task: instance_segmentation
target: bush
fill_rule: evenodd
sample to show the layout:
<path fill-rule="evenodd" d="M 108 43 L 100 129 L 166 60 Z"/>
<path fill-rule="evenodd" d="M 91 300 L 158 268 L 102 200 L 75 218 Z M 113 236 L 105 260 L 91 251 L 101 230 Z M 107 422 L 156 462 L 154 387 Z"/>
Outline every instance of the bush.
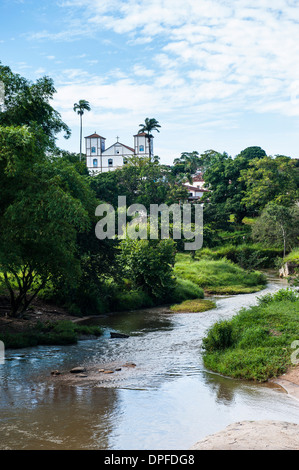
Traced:
<path fill-rule="evenodd" d="M 162 240 L 152 240 L 138 239 L 136 240 L 128 238 L 120 242 L 120 252 L 118 259 L 125 278 L 131 279 L 134 289 L 145 292 L 156 301 L 163 301 L 175 287 L 175 280 L 173 276 L 173 267 L 175 259 L 175 244 L 172 239 Z"/>
<path fill-rule="evenodd" d="M 282 289 L 272 294 L 270 293 L 266 294 L 258 299 L 259 304 L 261 305 L 268 304 L 274 302 L 279 302 L 286 301 L 297 302 L 299 299 L 299 293 L 291 288 L 286 288 L 288 289 Z"/>
<path fill-rule="evenodd" d="M 142 308 L 146 308 L 155 306 L 154 300 L 146 293 L 140 289 L 138 290 L 133 290 L 126 292 L 119 292 L 115 295 L 111 301 L 110 306 L 111 311 L 117 311 L 136 310 Z"/>
<path fill-rule="evenodd" d="M 203 340 L 203 348 L 208 351 L 217 351 L 225 349 L 231 347 L 233 343 L 233 332 L 232 325 L 230 321 L 222 321 L 216 323 L 209 331 L 207 336 Z"/>

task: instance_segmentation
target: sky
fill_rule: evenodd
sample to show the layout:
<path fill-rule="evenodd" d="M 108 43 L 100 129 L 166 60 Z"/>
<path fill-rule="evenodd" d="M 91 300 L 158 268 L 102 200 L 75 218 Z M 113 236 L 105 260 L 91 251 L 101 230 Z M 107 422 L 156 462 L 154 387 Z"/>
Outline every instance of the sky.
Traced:
<path fill-rule="evenodd" d="M 248 146 L 260 146 L 270 155 L 281 154 L 299 158 L 299 0 L 65 0 L 0 0 L 0 61 L 14 72 L 34 81 L 45 75 L 53 79 L 57 91 L 52 104 L 72 131 L 72 137 L 67 141 L 60 135 L 57 143 L 61 148 L 79 153 L 79 117 L 73 110 L 73 105 L 81 99 L 89 101 L 92 109 L 83 116 L 84 136 L 96 132 L 105 137 L 107 147 L 118 141 L 133 147 L 133 136 L 147 117 L 156 119 L 161 126 L 160 133 L 154 132 L 154 153 L 159 156 L 162 163 L 171 163 L 184 152 L 202 152 L 212 149 L 234 156 Z"/>

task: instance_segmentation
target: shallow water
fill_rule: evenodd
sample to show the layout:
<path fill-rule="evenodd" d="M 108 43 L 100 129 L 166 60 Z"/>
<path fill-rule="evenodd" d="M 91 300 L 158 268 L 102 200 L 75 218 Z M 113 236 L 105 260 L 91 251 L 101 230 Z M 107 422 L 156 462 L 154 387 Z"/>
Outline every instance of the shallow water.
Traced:
<path fill-rule="evenodd" d="M 97 340 L 80 341 L 77 345 L 58 347 L 42 347 L 7 351 L 5 364 L 0 367 L 0 449 L 145 449 L 149 450 L 166 449 L 187 449 L 205 436 L 218 431 L 235 421 L 270 419 L 299 423 L 299 402 L 289 396 L 278 387 L 252 384 L 226 378 L 205 370 L 201 357 L 201 341 L 208 328 L 219 319 L 229 318 L 243 307 L 253 305 L 264 292 L 277 290 L 284 285 L 283 281 L 272 280 L 266 290 L 259 293 L 216 299 L 218 309 L 196 314 L 165 314 L 162 309 L 143 310 L 96 320 L 105 328 L 105 334 Z M 107 383 L 84 386 L 57 385 L 50 375 L 52 369 L 67 370 L 81 364 L 123 363 L 129 361 L 133 362 L 138 366 L 129 373 L 115 373 Z M 130 334 L 128 339 L 110 339 L 110 330 Z"/>

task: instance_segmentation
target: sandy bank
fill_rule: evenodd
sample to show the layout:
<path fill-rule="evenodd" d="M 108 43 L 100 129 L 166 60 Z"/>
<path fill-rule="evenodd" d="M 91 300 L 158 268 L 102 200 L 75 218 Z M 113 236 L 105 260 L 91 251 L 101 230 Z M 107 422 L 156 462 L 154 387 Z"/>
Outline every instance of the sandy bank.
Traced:
<path fill-rule="evenodd" d="M 295 423 L 276 421 L 263 420 L 265 421 L 245 421 L 232 424 L 223 430 L 215 434 L 208 436 L 194 445 L 190 450 L 299 450 L 299 425 Z M 287 393 L 295 399 L 299 401 L 299 366 L 290 369 L 283 375 L 277 378 L 269 380 L 269 382 L 275 383 L 284 388 Z"/>
<path fill-rule="evenodd" d="M 269 380 L 269 382 L 275 383 L 279 385 L 285 389 L 288 394 L 297 400 L 299 400 L 299 368 L 297 365 L 296 367 L 290 368 L 286 373 L 279 377 L 274 379 Z"/>
<path fill-rule="evenodd" d="M 192 446 L 191 450 L 299 450 L 299 424 L 277 421 L 271 421 L 265 420 L 263 421 L 248 421 L 238 422 L 230 425 L 222 431 L 207 437 Z"/>

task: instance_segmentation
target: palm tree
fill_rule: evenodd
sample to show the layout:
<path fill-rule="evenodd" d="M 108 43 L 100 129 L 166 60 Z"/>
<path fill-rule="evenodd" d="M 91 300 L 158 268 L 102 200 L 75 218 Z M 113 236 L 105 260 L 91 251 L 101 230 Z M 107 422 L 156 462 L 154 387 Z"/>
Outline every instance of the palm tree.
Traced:
<path fill-rule="evenodd" d="M 156 119 L 152 118 L 151 119 L 147 118 L 146 117 L 144 125 L 143 123 L 138 126 L 142 128 L 138 131 L 138 134 L 143 133 L 147 133 L 147 135 L 149 146 L 149 158 L 151 162 L 152 153 L 151 142 L 151 138 L 153 137 L 151 133 L 154 129 L 158 132 L 161 132 L 157 129 L 161 127 Z"/>
<path fill-rule="evenodd" d="M 82 147 L 82 117 L 84 113 L 84 111 L 90 111 L 91 109 L 89 102 L 85 100 L 79 100 L 79 102 L 74 104 L 73 110 L 79 115 L 80 115 L 80 161 L 81 163 Z"/>
<path fill-rule="evenodd" d="M 186 175 L 190 183 L 192 182 L 192 177 L 200 167 L 202 162 L 197 151 L 192 151 L 194 152 L 186 152 L 182 153 L 180 158 L 176 158 L 174 161 L 175 170 L 178 169 L 177 173 L 182 172 Z"/>

